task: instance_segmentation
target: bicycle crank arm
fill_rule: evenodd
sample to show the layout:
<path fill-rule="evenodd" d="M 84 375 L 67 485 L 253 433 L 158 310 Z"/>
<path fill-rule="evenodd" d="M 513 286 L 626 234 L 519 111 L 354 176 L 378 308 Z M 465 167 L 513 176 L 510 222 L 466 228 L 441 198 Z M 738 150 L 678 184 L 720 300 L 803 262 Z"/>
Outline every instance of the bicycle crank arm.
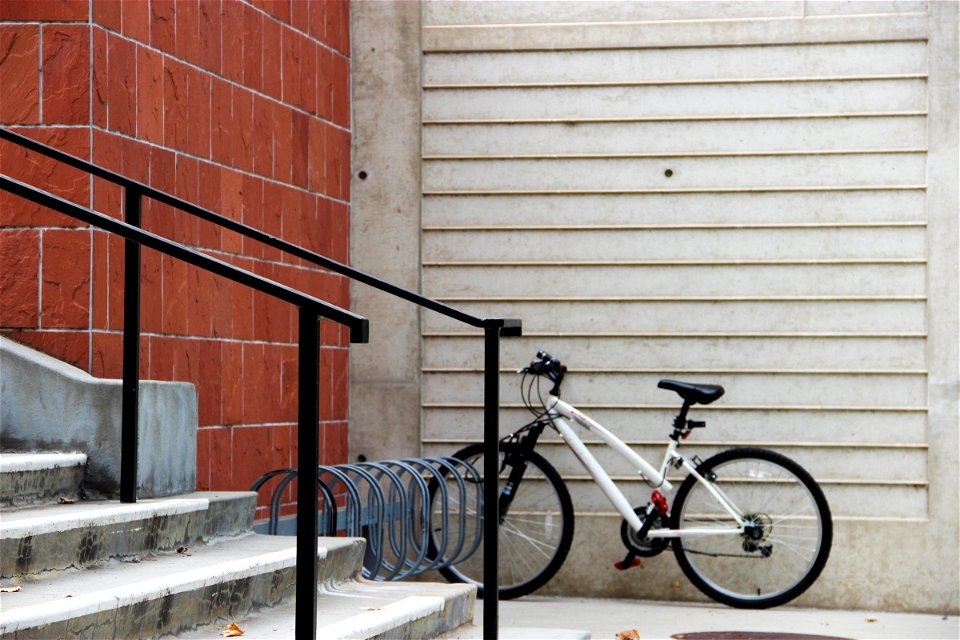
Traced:
<path fill-rule="evenodd" d="M 652 529 L 647 533 L 647 537 L 652 538 L 671 538 L 724 535 L 738 535 L 744 532 L 742 527 L 730 527 L 726 528 L 696 528 L 674 529 Z"/>

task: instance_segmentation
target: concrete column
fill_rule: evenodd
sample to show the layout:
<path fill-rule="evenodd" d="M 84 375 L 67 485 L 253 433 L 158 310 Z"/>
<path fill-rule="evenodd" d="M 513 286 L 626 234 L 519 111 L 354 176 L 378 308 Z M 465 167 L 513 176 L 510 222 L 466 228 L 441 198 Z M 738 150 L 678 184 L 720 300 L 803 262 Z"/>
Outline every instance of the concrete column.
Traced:
<path fill-rule="evenodd" d="M 352 265 L 411 290 L 419 290 L 420 230 L 420 2 L 365 1 L 353 3 L 351 17 L 353 60 L 352 110 L 354 127 L 353 148 L 351 243 Z M 370 319 L 371 343 L 351 349 L 350 460 L 362 455 L 372 459 L 419 454 L 420 444 L 420 343 L 418 306 L 354 283 L 351 293 L 351 308 Z"/>

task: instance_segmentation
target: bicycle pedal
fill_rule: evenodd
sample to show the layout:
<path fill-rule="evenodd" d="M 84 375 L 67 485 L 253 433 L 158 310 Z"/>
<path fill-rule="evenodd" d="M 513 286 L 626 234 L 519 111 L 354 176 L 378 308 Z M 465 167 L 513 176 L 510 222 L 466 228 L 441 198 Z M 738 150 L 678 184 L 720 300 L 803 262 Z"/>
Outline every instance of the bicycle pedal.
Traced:
<path fill-rule="evenodd" d="M 642 570 L 643 566 L 641 561 L 638 557 L 634 556 L 631 558 L 632 554 L 630 554 L 622 561 L 618 561 L 614 563 L 614 566 L 617 570 L 624 571 L 631 568 L 639 566 Z"/>

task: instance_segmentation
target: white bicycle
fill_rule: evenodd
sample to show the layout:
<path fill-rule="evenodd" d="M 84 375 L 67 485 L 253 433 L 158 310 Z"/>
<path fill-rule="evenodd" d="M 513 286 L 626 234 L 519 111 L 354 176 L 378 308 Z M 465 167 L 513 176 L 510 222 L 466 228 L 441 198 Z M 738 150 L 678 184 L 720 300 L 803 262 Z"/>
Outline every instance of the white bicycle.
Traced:
<path fill-rule="evenodd" d="M 830 509 L 819 485 L 800 465 L 779 453 L 759 448 L 731 448 L 703 461 L 680 454 L 679 444 L 704 423 L 686 418 L 692 405 L 713 403 L 725 393 L 721 386 L 661 380 L 657 387 L 677 392 L 683 400 L 658 470 L 602 425 L 559 398 L 566 368 L 559 360 L 541 351 L 530 365 L 520 371 L 524 376 L 521 386 L 525 404 L 537 418 L 499 442 L 499 597 L 506 600 L 529 594 L 549 582 L 567 557 L 573 539 L 574 517 L 572 501 L 561 475 L 534 449 L 542 432 L 551 427 L 574 453 L 623 518 L 620 535 L 628 553 L 615 567 L 623 571 L 639 563 L 639 557 L 655 556 L 671 545 L 682 571 L 699 590 L 716 601 L 739 608 L 766 608 L 781 605 L 799 596 L 818 578 L 828 558 L 833 535 Z M 571 422 L 587 430 L 628 461 L 653 489 L 649 504 L 634 508 L 575 432 Z M 472 556 L 440 571 L 449 581 L 474 583 L 482 590 L 482 545 Z M 477 468 L 480 478 L 461 477 L 464 482 L 482 482 L 484 467 L 482 444 L 472 444 L 453 455 Z M 669 507 L 663 493 L 674 488 L 666 476 L 669 467 L 687 472 Z M 474 516 L 483 504 L 451 505 L 448 517 L 461 511 Z M 541 393 L 539 381 L 546 378 L 554 385 L 544 397 Z M 439 483 L 433 481 L 431 491 L 436 495 Z M 451 516 L 447 522 L 464 521 Z"/>

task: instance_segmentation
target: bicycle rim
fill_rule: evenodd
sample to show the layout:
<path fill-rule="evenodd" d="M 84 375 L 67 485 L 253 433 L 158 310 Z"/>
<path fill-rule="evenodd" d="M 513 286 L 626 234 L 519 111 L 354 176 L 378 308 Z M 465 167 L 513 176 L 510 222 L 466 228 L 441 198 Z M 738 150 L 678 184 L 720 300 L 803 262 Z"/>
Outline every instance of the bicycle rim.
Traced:
<path fill-rule="evenodd" d="M 509 510 L 499 528 L 498 557 L 500 597 L 504 599 L 519 597 L 537 589 L 551 577 L 565 558 L 569 542 L 564 535 L 565 526 L 572 526 L 572 522 L 565 522 L 565 518 L 572 518 L 572 513 L 565 513 L 563 499 L 553 480 L 539 465 L 536 456 L 527 460 L 527 465 L 521 484 L 516 490 Z M 483 547 L 481 543 L 471 556 L 444 570 L 450 578 L 483 586 Z M 451 492 L 448 520 L 451 539 L 457 539 L 461 533 L 452 527 L 458 526 L 461 506 L 454 498 L 456 492 Z M 463 458 L 476 468 L 481 478 L 485 475 L 483 457 L 478 451 Z M 466 504 L 467 526 L 473 528 L 476 522 L 475 502 Z M 509 466 L 500 472 L 500 488 L 502 492 L 510 472 Z M 473 538 L 472 532 L 466 532 L 466 539 Z M 500 451 L 501 466 L 505 454 Z"/>
<path fill-rule="evenodd" d="M 802 593 L 819 575 L 828 555 L 832 529 L 828 507 L 817 484 L 797 465 L 777 454 L 770 453 L 730 452 L 709 460 L 701 466 L 700 473 L 715 473 L 717 486 L 755 524 L 747 533 L 733 535 L 687 536 L 675 540 L 674 547 L 680 566 L 695 585 L 715 600 L 738 607 L 757 608 L 780 605 Z M 730 527 L 732 520 L 704 485 L 691 479 L 678 494 L 673 526 L 680 528 Z"/>

